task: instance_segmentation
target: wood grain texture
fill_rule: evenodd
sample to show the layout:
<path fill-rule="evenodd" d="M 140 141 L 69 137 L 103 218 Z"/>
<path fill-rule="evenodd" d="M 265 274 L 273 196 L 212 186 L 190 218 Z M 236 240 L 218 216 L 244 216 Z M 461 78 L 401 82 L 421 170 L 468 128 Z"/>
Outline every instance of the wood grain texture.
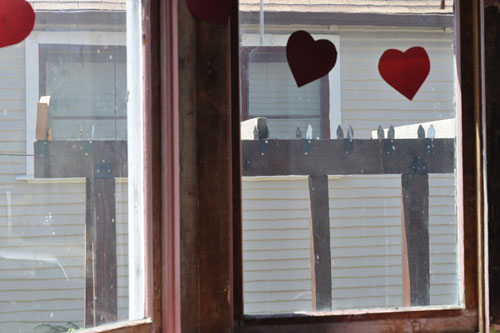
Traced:
<path fill-rule="evenodd" d="M 328 178 L 325 174 L 324 176 L 309 176 L 310 214 L 311 248 L 311 289 L 313 300 L 313 310 L 318 311 L 329 311 L 332 307 L 332 284 L 330 238 L 329 198 L 328 185 Z"/>
<path fill-rule="evenodd" d="M 93 186 L 93 194 L 95 202 L 95 240 L 94 249 L 95 261 L 94 265 L 95 269 L 94 276 L 94 302 L 95 324 L 98 325 L 115 322 L 117 319 L 117 292 L 118 288 L 117 273 L 116 240 L 115 182 L 115 178 L 95 178 Z"/>
<path fill-rule="evenodd" d="M 480 93 L 480 87 L 481 83 L 478 75 L 480 71 L 480 52 L 478 42 L 479 38 L 479 8 L 478 1 L 461 0 L 457 4 L 457 12 L 460 24 L 457 33 L 457 47 L 460 51 L 457 55 L 458 71 L 461 93 L 461 102 L 458 114 L 462 128 L 457 141 L 458 151 L 462 151 L 462 158 L 457 161 L 462 163 L 461 170 L 458 170 L 460 180 L 460 175 L 463 183 L 459 188 L 459 204 L 463 208 L 464 260 L 465 307 L 469 309 L 478 309 L 482 306 L 479 276 L 480 270 L 478 263 L 480 254 L 479 231 L 482 227 L 478 209 L 478 186 L 481 182 L 478 178 L 480 146 L 480 110 L 481 106 Z"/>
<path fill-rule="evenodd" d="M 154 0 L 149 10 L 151 14 L 157 12 L 159 3 L 159 16 L 151 21 L 152 25 L 150 32 L 152 40 L 161 39 L 159 52 L 155 52 L 156 42 L 150 45 L 152 58 L 151 69 L 152 87 L 160 86 L 160 95 L 152 93 L 150 114 L 148 126 L 152 134 L 148 142 L 150 157 L 153 162 L 152 174 L 148 176 L 149 184 L 154 191 L 152 198 L 155 199 L 150 206 L 153 224 L 152 228 L 153 248 L 152 268 L 154 276 L 152 288 L 148 288 L 148 293 L 154 292 L 152 308 L 148 315 L 153 318 L 154 332 L 177 332 L 181 330 L 181 304 L 180 237 L 180 210 L 179 147 L 178 62 L 177 32 L 178 26 L 177 0 L 167 1 Z M 161 187 L 157 178 L 153 175 L 161 175 Z M 158 68 L 163 70 L 159 73 L 154 71 Z M 161 160 L 157 157 L 163 151 Z M 154 29 L 158 24 L 161 29 Z M 161 108 L 156 107 L 160 103 Z"/>
<path fill-rule="evenodd" d="M 84 327 L 86 328 L 95 326 L 95 312 L 94 303 L 95 291 L 94 287 L 95 271 L 95 258 L 94 253 L 95 244 L 94 240 L 95 230 L 95 221 L 94 216 L 95 206 L 95 202 L 93 194 L 93 177 L 86 177 L 86 194 L 85 229 L 85 288 L 84 292 L 85 294 L 84 303 L 85 301 L 84 310 Z"/>
<path fill-rule="evenodd" d="M 489 278 L 490 319 L 492 324 L 500 324 L 500 242 L 498 241 L 500 238 L 500 207 L 497 203 L 500 196 L 500 155 L 498 154 L 500 139 L 500 129 L 498 125 L 500 122 L 500 115 L 498 111 L 500 104 L 500 86 L 497 79 L 500 74 L 500 65 L 498 61 L 500 54 L 500 20 L 499 5 L 497 1 L 490 1 L 490 6 L 486 7 L 484 12 L 485 28 L 485 64 L 486 74 L 485 79 L 486 87 L 486 115 L 487 137 L 486 147 L 487 151 L 487 172 L 489 180 L 487 185 L 488 197 L 488 226 Z"/>
<path fill-rule="evenodd" d="M 231 330 L 232 322 L 232 255 L 232 234 L 231 183 L 232 179 L 231 166 L 231 132 L 229 70 L 229 31 L 224 27 L 193 18 L 182 0 L 178 8 L 179 30 L 179 77 L 183 77 L 179 84 L 179 115 L 180 169 L 181 249 L 181 300 L 181 322 L 182 330 L 188 332 L 227 332 Z"/>
<path fill-rule="evenodd" d="M 200 332 L 216 331 L 229 332 L 232 326 L 231 284 L 232 278 L 232 265 L 231 254 L 232 250 L 231 235 L 232 230 L 231 183 L 231 131 L 229 73 L 229 42 L 226 28 L 200 20 L 197 24 L 196 34 L 198 38 L 196 66 L 197 106 L 197 128 L 198 204 L 199 251 L 198 255 L 200 268 L 198 279 L 200 301 L 199 306 Z"/>
<path fill-rule="evenodd" d="M 403 174 L 412 172 L 412 165 L 419 157 L 426 162 L 426 173 L 453 173 L 455 161 L 455 139 L 434 139 L 435 148 L 432 154 L 427 153 L 427 140 L 411 139 L 404 139 L 394 140 L 394 151 L 390 154 L 386 153 L 385 141 L 367 139 L 352 139 L 353 152 L 345 154 L 345 140 L 310 140 L 310 151 L 306 155 L 303 150 L 303 142 L 299 140 L 267 140 L 269 149 L 268 154 L 261 155 L 261 142 L 253 140 L 246 140 L 242 141 L 243 176 L 312 175 L 341 175 L 364 174 Z"/>
<path fill-rule="evenodd" d="M 397 313 L 375 314 L 368 314 L 363 316 L 351 315 L 353 316 L 320 317 L 298 318 L 294 320 L 280 319 L 280 324 L 266 323 L 265 321 L 249 320 L 246 326 L 236 328 L 235 332 L 242 333 L 279 332 L 303 333 L 307 332 L 314 333 L 340 332 L 344 333 L 357 332 L 384 333 L 419 332 L 451 332 L 455 333 L 466 332 L 475 332 L 475 324 L 477 313 L 464 311 L 453 311 L 451 316 L 439 311 L 434 314 L 425 311 L 421 312 Z"/>
<path fill-rule="evenodd" d="M 403 261 L 407 263 L 408 274 L 403 273 L 403 289 L 408 289 L 410 296 L 409 306 L 425 306 L 430 304 L 430 258 L 429 235 L 429 184 L 428 175 L 412 174 L 402 175 L 402 198 L 403 208 L 402 221 L 404 228 L 403 254 L 402 252 Z"/>
<path fill-rule="evenodd" d="M 104 160 L 108 161 L 114 167 L 113 171 L 115 177 L 127 177 L 128 172 L 127 155 L 127 146 L 126 141 L 85 141 L 79 140 L 73 141 L 70 140 L 66 141 L 37 141 L 34 143 L 35 159 L 35 177 L 40 178 L 59 178 L 82 177 L 92 177 L 95 165 L 97 161 Z"/>
<path fill-rule="evenodd" d="M 178 48 L 179 77 L 183 78 L 179 82 L 179 145 L 180 189 L 180 236 L 181 242 L 180 247 L 181 255 L 180 259 L 181 291 L 181 329 L 190 332 L 198 332 L 200 323 L 198 298 L 199 290 L 198 278 L 199 272 L 199 261 L 198 256 L 199 236 L 197 223 L 198 215 L 197 206 L 198 190 L 197 183 L 198 179 L 197 162 L 196 126 L 197 122 L 196 114 L 197 110 L 196 89 L 196 47 L 195 20 L 184 1 L 179 1 L 177 9 L 178 21 Z"/>

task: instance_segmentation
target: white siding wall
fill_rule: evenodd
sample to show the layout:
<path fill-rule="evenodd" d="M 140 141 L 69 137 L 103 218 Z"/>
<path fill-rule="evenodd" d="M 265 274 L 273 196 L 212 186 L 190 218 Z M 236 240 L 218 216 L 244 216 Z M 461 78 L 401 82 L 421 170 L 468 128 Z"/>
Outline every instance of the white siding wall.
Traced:
<path fill-rule="evenodd" d="M 84 309 L 85 207 L 85 182 L 68 183 L 12 183 L 0 187 L 0 288 L 0 332 L 31 332 L 35 326 L 44 323 L 63 326 L 69 321 L 83 326 Z M 128 239 L 127 216 L 127 182 L 117 182 L 116 189 L 118 298 L 118 317 L 122 320 L 128 318 Z"/>
<path fill-rule="evenodd" d="M 249 314 L 260 313 L 278 313 L 312 309 L 311 280 L 308 187 L 306 178 L 285 179 L 275 180 L 252 178 L 246 178 L 243 183 L 243 248 L 244 292 L 245 312 Z"/>
<path fill-rule="evenodd" d="M 25 174 L 27 159 L 23 156 L 6 156 L 1 154 L 25 154 L 25 127 L 26 123 L 25 100 L 25 56 L 24 43 L 16 46 L 0 49 L 0 332 L 31 332 L 39 324 L 65 325 L 69 321 L 83 326 L 84 308 L 84 284 L 85 185 L 84 181 L 38 181 L 16 180 L 16 176 Z M 128 318 L 127 187 L 127 182 L 117 182 L 116 190 L 117 206 L 118 299 L 119 319 Z"/>
<path fill-rule="evenodd" d="M 453 32 L 410 30 L 400 33 L 391 30 L 374 28 L 370 31 L 363 30 L 355 31 L 354 29 L 340 33 L 341 41 L 341 84 L 342 122 L 344 126 L 351 124 L 355 131 L 355 138 L 371 138 L 371 131 L 376 130 L 379 124 L 386 129 L 391 125 L 400 126 L 450 118 L 455 118 L 455 72 L 453 40 L 454 36 Z M 411 102 L 383 81 L 378 71 L 378 61 L 384 51 L 391 48 L 405 51 L 412 46 L 421 46 L 425 48 L 429 56 L 431 64 L 430 74 Z"/>
<path fill-rule="evenodd" d="M 401 177 L 396 175 L 383 176 L 329 177 L 329 193 L 332 266 L 332 293 L 334 309 L 355 309 L 377 307 L 402 307 L 401 190 Z M 249 314 L 278 313 L 312 310 L 308 182 L 306 177 L 279 177 L 273 179 L 256 177 L 243 179 L 243 248 L 245 312 Z M 452 175 L 430 175 L 429 223 L 430 227 L 431 267 L 431 305 L 458 305 L 457 241 L 454 179 Z"/>
<path fill-rule="evenodd" d="M 400 33 L 391 28 L 339 27 L 334 34 L 340 36 L 341 104 L 342 126 L 352 125 L 356 138 L 370 138 L 379 125 L 387 129 L 391 124 L 396 127 L 455 117 L 453 43 L 453 33 L 434 29 L 407 29 Z M 331 176 L 329 180 L 333 309 L 343 309 L 402 306 L 401 209 L 401 177 L 397 175 L 382 176 Z M 309 198 L 307 178 L 243 178 L 243 249 L 245 313 L 252 314 L 310 311 L 312 307 L 310 259 Z M 455 176 L 451 175 L 430 175 L 430 193 L 429 214 L 431 258 L 431 305 L 458 305 L 457 226 Z M 412 46 L 422 46 L 427 50 L 431 63 L 431 72 L 413 101 L 409 101 L 382 80 L 378 72 L 378 61 L 385 49 L 394 48 L 404 51 Z"/>
<path fill-rule="evenodd" d="M 128 278 L 129 280 L 128 271 L 128 182 L 116 182 L 116 199 L 117 243 L 117 263 L 118 285 L 118 320 L 124 320 L 128 318 L 128 306 L 129 302 L 128 295 Z"/>

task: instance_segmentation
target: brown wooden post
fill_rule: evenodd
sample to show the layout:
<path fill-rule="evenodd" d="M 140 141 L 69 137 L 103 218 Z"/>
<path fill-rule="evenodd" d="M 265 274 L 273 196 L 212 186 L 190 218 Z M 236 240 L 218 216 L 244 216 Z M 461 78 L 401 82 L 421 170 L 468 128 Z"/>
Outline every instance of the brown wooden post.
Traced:
<path fill-rule="evenodd" d="M 331 263 L 330 236 L 329 209 L 328 176 L 324 175 L 319 176 L 309 176 L 310 210 L 311 251 L 311 285 L 314 311 L 329 311 L 332 307 L 332 286 Z"/>
<path fill-rule="evenodd" d="M 85 236 L 85 290 L 84 327 L 95 327 L 95 315 L 94 302 L 95 292 L 94 287 L 95 267 L 94 263 L 95 253 L 94 249 L 95 245 L 94 238 L 94 234 L 95 230 L 94 225 L 94 216 L 95 204 L 93 196 L 93 181 L 94 181 L 93 177 L 86 177 L 86 213 Z"/>
<path fill-rule="evenodd" d="M 112 166 L 106 160 L 102 160 L 94 167 L 94 174 L 86 178 L 86 237 L 85 270 L 85 327 L 92 327 L 103 324 L 117 321 L 117 271 L 116 248 L 116 222 L 115 195 L 115 181 Z"/>
<path fill-rule="evenodd" d="M 117 270 L 116 247 L 116 228 L 115 197 L 115 181 L 111 164 L 105 161 L 101 161 L 95 166 L 93 195 L 95 202 L 95 251 L 96 255 L 94 264 L 95 274 L 94 286 L 95 292 L 95 315 L 96 325 L 117 321 Z"/>
<path fill-rule="evenodd" d="M 430 261 L 429 238 L 429 183 L 427 174 L 402 174 L 402 222 L 403 230 L 402 234 L 403 286 L 403 306 L 424 306 L 430 304 Z"/>

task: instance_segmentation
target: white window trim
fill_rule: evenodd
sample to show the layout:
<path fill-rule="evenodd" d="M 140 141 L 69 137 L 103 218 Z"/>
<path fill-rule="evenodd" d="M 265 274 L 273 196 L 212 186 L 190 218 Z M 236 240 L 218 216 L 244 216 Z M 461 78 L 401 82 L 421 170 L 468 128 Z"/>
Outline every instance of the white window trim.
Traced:
<path fill-rule="evenodd" d="M 29 155 L 34 155 L 34 150 L 33 143 L 35 139 L 36 128 L 37 106 L 39 98 L 39 45 L 44 44 L 92 45 L 99 45 L 126 46 L 126 32 L 120 32 L 82 31 L 63 31 L 59 32 L 53 31 L 33 31 L 25 41 L 26 90 L 26 154 L 28 155 L 26 161 L 26 176 L 34 176 L 34 157 Z"/>
<path fill-rule="evenodd" d="M 329 87 L 329 104 L 330 138 L 335 140 L 336 136 L 336 130 L 339 125 L 341 125 L 341 76 L 340 35 L 311 34 L 314 40 L 323 39 L 329 40 L 335 45 L 338 54 L 336 63 L 334 67 L 328 75 Z M 266 46 L 285 47 L 289 38 L 290 34 L 265 34 L 263 40 L 263 44 L 260 43 L 261 39 L 261 34 L 243 34 L 241 38 L 241 45 L 245 47 Z"/>

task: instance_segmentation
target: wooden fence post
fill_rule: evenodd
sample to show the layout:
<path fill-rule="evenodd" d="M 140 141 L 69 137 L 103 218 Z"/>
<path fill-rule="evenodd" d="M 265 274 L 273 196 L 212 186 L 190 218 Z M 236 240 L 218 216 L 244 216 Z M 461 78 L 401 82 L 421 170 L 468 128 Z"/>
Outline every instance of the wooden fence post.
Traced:
<path fill-rule="evenodd" d="M 331 264 L 330 236 L 329 207 L 328 178 L 325 174 L 321 176 L 309 176 L 310 210 L 311 251 L 311 270 L 312 278 L 311 285 L 313 301 L 313 311 L 329 311 L 332 307 L 332 285 Z"/>
<path fill-rule="evenodd" d="M 430 304 L 430 260 L 429 237 L 429 183 L 427 174 L 402 174 L 402 255 L 403 279 L 402 283 L 403 289 L 403 306 L 425 306 Z"/>

